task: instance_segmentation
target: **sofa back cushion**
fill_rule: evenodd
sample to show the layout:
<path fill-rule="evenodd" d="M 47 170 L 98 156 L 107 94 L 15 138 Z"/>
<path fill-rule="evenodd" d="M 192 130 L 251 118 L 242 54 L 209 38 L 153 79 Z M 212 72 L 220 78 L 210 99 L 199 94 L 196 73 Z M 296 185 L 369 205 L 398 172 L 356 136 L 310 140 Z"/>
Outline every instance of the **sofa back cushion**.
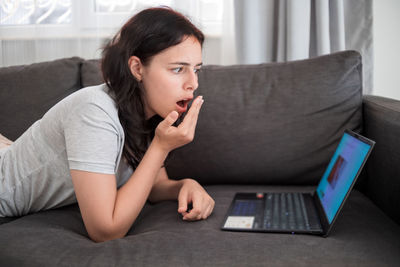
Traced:
<path fill-rule="evenodd" d="M 45 112 L 62 99 L 80 88 L 80 66 L 82 59 L 75 57 L 47 62 L 21 66 L 16 66 L 0 68 L 0 133 L 12 140 L 16 139 L 37 120 L 41 118 Z"/>
<path fill-rule="evenodd" d="M 97 59 L 92 59 L 90 60 L 86 60 L 82 62 L 81 69 L 81 83 L 82 87 L 85 87 L 97 85 L 104 83 L 104 81 L 101 72 L 101 61 Z"/>
<path fill-rule="evenodd" d="M 355 51 L 346 51 L 315 58 L 290 62 L 253 65 L 221 66 L 205 66 L 199 74 L 199 87 L 196 94 L 204 96 L 205 101 L 200 113 L 194 141 L 189 144 L 174 151 L 167 162 L 167 171 L 171 178 L 193 177 L 203 184 L 314 184 L 318 182 L 326 167 L 345 128 L 360 132 L 362 125 L 362 95 L 361 56 Z"/>

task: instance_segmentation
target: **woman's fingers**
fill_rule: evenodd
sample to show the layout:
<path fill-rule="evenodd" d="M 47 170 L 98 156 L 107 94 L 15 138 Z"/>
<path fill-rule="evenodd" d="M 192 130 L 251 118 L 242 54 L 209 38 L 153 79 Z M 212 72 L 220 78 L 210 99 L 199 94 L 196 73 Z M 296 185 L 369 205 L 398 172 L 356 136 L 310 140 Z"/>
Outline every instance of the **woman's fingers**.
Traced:
<path fill-rule="evenodd" d="M 202 208 L 202 197 L 199 193 L 196 193 L 192 194 L 192 203 L 193 207 L 189 212 L 189 213 L 185 215 L 183 219 L 186 220 L 198 220 L 200 216 L 201 218 Z"/>
<path fill-rule="evenodd" d="M 191 107 L 185 117 L 183 121 L 178 127 L 178 128 L 185 129 L 189 129 L 194 131 L 195 128 L 197 123 L 198 117 L 201 107 L 204 102 L 204 100 L 202 96 L 198 96 L 193 103 Z"/>
<path fill-rule="evenodd" d="M 213 210 L 215 204 L 214 200 L 210 197 L 208 196 L 204 202 L 203 207 L 202 213 L 201 215 L 201 219 L 205 219 L 209 217 L 211 214 Z"/>
<path fill-rule="evenodd" d="M 207 219 L 211 214 L 214 208 L 215 203 L 213 199 L 209 197 L 198 195 L 198 196 L 193 198 L 193 209 L 188 213 L 184 214 L 183 219 L 186 220 L 192 221 L 196 220 Z"/>
<path fill-rule="evenodd" d="M 188 194 L 187 190 L 181 190 L 178 196 L 178 212 L 182 214 L 184 217 L 187 213 L 188 207 Z"/>
<path fill-rule="evenodd" d="M 173 111 L 168 114 L 168 115 L 164 120 L 159 123 L 159 125 L 160 129 L 165 131 L 174 124 L 176 120 L 177 120 L 179 116 L 178 112 L 174 111 Z"/>
<path fill-rule="evenodd" d="M 206 205 L 201 209 L 193 209 L 188 213 L 185 214 L 183 218 L 185 220 L 190 220 L 190 221 L 203 219 L 207 219 L 211 214 L 213 210 L 213 204 L 209 203 Z"/>
<path fill-rule="evenodd" d="M 210 198 L 206 204 L 206 209 L 205 207 L 204 211 L 202 215 L 203 220 L 204 219 L 208 218 L 211 214 L 214 208 L 215 202 L 214 200 Z"/>

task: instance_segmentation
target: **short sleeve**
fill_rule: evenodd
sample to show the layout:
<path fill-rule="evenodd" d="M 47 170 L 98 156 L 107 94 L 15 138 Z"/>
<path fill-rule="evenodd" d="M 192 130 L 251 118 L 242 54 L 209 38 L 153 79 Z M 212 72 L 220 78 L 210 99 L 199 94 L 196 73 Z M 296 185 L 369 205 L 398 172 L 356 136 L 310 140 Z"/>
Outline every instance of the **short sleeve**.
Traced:
<path fill-rule="evenodd" d="M 87 171 L 108 174 L 115 174 L 117 169 L 116 166 L 119 153 L 119 136 L 116 123 L 112 119 L 108 113 L 98 105 L 93 103 L 88 103 L 76 109 L 69 114 L 64 124 L 64 131 L 67 156 L 70 169 Z"/>

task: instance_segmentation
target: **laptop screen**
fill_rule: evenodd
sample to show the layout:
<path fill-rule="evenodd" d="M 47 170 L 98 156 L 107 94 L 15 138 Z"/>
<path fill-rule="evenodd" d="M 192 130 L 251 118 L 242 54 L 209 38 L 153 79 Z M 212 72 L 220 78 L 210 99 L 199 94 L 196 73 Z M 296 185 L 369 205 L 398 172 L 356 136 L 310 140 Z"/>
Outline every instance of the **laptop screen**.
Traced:
<path fill-rule="evenodd" d="M 362 167 L 364 160 L 367 156 L 370 149 L 371 145 L 360 140 L 345 132 L 328 166 L 317 188 L 317 194 L 330 224 L 331 224 L 354 180 L 357 176 L 358 171 Z"/>

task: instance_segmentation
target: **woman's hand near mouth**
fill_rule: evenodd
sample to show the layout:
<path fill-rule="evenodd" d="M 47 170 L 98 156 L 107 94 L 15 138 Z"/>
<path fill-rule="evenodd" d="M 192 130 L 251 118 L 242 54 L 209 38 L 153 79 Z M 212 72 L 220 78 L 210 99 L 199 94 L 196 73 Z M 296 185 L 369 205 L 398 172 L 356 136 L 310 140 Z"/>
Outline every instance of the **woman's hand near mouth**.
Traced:
<path fill-rule="evenodd" d="M 194 138 L 194 135 L 200 109 L 204 101 L 202 95 L 196 98 L 181 124 L 177 127 L 172 126 L 178 118 L 179 116 L 178 112 L 173 111 L 157 126 L 154 137 L 153 142 L 157 143 L 163 150 L 169 153 L 172 150 L 191 142 Z"/>

